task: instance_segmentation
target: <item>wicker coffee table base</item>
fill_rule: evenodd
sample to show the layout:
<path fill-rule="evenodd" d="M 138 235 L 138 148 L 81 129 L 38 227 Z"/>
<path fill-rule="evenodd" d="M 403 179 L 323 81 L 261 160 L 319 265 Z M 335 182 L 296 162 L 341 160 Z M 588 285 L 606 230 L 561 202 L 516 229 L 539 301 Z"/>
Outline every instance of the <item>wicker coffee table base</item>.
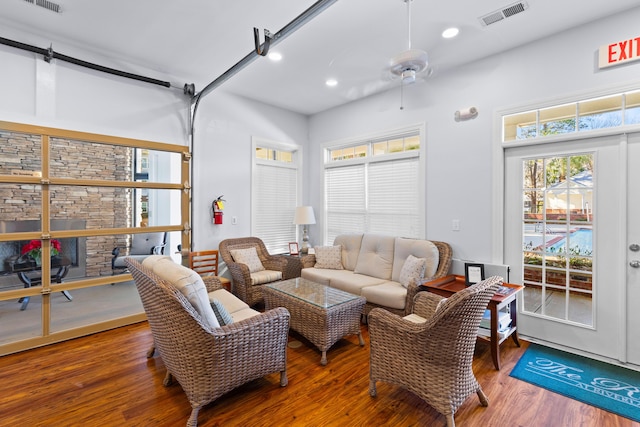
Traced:
<path fill-rule="evenodd" d="M 360 320 L 366 300 L 362 297 L 358 297 L 349 301 L 327 308 L 320 307 L 289 295 L 273 288 L 264 287 L 263 291 L 266 310 L 276 307 L 286 307 L 290 313 L 290 327 L 314 344 L 322 353 L 320 364 L 327 365 L 327 350 L 340 339 L 347 335 L 358 335 L 360 347 L 365 344 L 361 334 Z"/>

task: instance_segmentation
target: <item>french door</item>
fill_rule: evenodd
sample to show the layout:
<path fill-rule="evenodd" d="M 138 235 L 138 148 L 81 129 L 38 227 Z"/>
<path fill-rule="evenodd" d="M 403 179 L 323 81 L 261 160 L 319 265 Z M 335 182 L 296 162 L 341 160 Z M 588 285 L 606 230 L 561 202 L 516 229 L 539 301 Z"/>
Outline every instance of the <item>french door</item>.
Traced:
<path fill-rule="evenodd" d="M 640 163 L 640 135 L 616 135 L 564 142 L 509 148 L 505 149 L 505 263 L 512 267 L 511 281 L 526 284 L 520 303 L 519 331 L 524 335 L 540 341 L 625 362 L 640 364 L 640 345 L 632 336 L 640 323 L 640 268 L 631 267 L 632 260 L 640 260 L 640 252 L 627 249 L 634 242 L 640 245 L 640 225 L 632 223 L 639 218 L 640 172 L 633 166 Z"/>
<path fill-rule="evenodd" d="M 640 133 L 635 133 L 628 136 L 628 145 L 627 172 L 628 176 L 627 199 L 627 218 L 626 265 L 627 285 L 626 310 L 628 318 L 626 326 L 626 339 L 627 361 L 640 367 L 640 340 L 638 340 L 638 330 L 640 323 L 640 221 Z"/>

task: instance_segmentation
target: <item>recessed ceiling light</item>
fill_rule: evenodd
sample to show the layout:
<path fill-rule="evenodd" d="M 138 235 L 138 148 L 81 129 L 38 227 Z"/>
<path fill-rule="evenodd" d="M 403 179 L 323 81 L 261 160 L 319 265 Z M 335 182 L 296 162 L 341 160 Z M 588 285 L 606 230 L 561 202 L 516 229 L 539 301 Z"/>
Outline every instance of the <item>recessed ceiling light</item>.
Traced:
<path fill-rule="evenodd" d="M 338 81 L 334 79 L 329 79 L 327 80 L 326 81 L 326 85 L 330 87 L 333 87 L 337 85 L 338 83 Z"/>
<path fill-rule="evenodd" d="M 452 27 L 443 31 L 442 36 L 444 38 L 451 38 L 456 37 L 459 33 L 459 29 L 454 27 Z"/>
<path fill-rule="evenodd" d="M 279 61 L 282 59 L 282 55 L 278 52 L 277 52 L 273 51 L 275 52 L 271 52 L 268 54 L 268 58 L 273 61 Z"/>

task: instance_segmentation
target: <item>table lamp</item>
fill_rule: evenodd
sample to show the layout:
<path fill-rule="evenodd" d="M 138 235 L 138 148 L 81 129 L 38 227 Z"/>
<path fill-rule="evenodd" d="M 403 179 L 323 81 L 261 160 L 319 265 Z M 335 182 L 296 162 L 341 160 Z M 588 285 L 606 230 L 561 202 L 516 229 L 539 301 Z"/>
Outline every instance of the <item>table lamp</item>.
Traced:
<path fill-rule="evenodd" d="M 301 207 L 296 207 L 294 217 L 293 223 L 296 225 L 303 225 L 303 237 L 301 247 L 301 254 L 307 254 L 310 247 L 309 240 L 307 225 L 316 223 L 314 212 L 312 206 L 299 206 Z"/>

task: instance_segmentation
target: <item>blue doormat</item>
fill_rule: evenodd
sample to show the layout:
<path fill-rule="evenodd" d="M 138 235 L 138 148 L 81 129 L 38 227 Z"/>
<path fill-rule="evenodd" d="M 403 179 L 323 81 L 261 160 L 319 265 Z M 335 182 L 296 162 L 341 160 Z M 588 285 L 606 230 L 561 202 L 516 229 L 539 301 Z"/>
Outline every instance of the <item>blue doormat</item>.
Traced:
<path fill-rule="evenodd" d="M 613 365 L 532 343 L 527 349 L 510 374 L 510 376 L 522 380 L 549 390 L 636 421 L 640 422 L 640 372 Z"/>

